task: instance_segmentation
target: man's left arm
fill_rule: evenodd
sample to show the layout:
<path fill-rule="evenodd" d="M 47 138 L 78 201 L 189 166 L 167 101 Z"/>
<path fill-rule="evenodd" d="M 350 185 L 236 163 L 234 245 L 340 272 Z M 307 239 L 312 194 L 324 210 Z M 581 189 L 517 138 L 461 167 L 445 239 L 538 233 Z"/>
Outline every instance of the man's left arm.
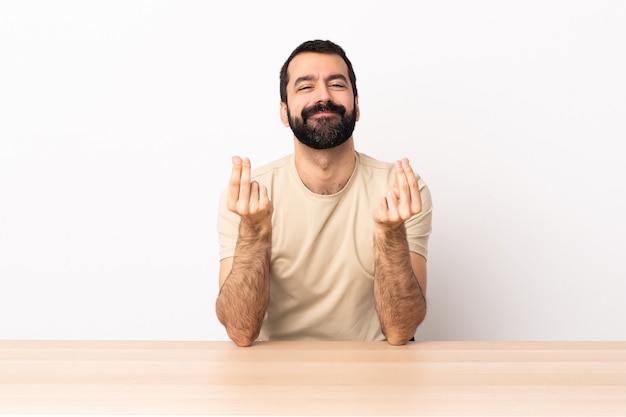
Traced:
<path fill-rule="evenodd" d="M 383 332 L 391 345 L 403 345 L 413 337 L 418 326 L 423 321 L 427 310 L 425 297 L 426 285 L 426 259 L 420 255 L 409 251 L 404 226 L 399 229 L 380 233 L 375 235 L 375 269 L 374 292 L 377 310 Z"/>
<path fill-rule="evenodd" d="M 425 257 L 410 251 L 404 222 L 422 211 L 422 203 L 416 177 L 407 159 L 403 159 L 395 163 L 395 181 L 392 189 L 386 196 L 382 197 L 374 214 L 374 293 L 376 306 L 383 332 L 391 345 L 403 345 L 414 336 L 417 327 L 423 320 L 427 311 L 425 295 L 427 278 Z"/>

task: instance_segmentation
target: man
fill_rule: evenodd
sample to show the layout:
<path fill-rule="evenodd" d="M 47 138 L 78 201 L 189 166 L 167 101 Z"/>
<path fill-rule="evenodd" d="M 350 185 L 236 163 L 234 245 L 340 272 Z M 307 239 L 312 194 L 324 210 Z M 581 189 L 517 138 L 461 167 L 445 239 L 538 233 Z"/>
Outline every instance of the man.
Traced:
<path fill-rule="evenodd" d="M 428 238 L 431 232 L 431 200 L 429 190 L 405 157 L 393 163 L 381 162 L 356 151 L 352 134 L 360 115 L 354 70 L 343 49 L 330 41 L 315 40 L 305 42 L 296 48 L 283 65 L 280 75 L 280 118 L 294 133 L 294 153 L 252 171 L 249 158 L 234 157 L 230 181 L 220 200 L 218 224 L 221 257 L 216 312 L 229 337 L 239 346 L 250 346 L 257 340 L 386 340 L 393 345 L 401 345 L 412 339 L 426 312 L 426 262 Z"/>

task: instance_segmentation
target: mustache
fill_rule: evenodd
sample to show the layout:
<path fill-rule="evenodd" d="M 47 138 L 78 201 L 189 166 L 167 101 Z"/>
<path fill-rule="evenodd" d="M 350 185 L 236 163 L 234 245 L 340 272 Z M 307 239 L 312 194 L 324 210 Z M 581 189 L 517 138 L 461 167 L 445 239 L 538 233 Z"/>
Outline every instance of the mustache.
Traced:
<path fill-rule="evenodd" d="M 303 109 L 301 114 L 303 121 L 306 121 L 308 117 L 316 113 L 323 112 L 332 112 L 338 114 L 343 117 L 346 112 L 346 108 L 344 106 L 330 102 L 325 103 L 319 103 L 309 107 Z"/>

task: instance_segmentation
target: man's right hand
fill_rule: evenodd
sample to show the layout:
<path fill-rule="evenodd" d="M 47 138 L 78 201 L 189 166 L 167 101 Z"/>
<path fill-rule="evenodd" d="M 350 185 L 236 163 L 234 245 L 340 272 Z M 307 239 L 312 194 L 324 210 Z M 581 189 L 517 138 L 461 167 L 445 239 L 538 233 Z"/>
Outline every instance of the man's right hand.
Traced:
<path fill-rule="evenodd" d="M 271 221 L 271 216 L 273 212 L 273 206 L 268 196 L 267 188 L 256 181 L 251 181 L 251 166 L 249 158 L 242 158 L 238 156 L 233 156 L 232 160 L 233 166 L 228 191 L 227 208 L 241 217 L 243 222 L 251 226 L 261 225 Z"/>

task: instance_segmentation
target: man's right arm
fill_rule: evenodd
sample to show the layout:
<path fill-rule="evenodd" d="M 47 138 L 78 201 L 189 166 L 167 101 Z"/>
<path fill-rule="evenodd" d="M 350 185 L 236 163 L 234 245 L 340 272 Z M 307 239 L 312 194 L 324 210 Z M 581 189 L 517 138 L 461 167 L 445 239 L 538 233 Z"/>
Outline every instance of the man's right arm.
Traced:
<path fill-rule="evenodd" d="M 220 291 L 216 305 L 217 317 L 225 327 L 229 337 L 239 346 L 249 346 L 255 341 L 259 334 L 269 299 L 269 269 L 271 250 L 271 219 L 273 208 L 265 187 L 250 179 L 250 160 L 234 157 L 231 178 L 229 183 L 227 205 L 229 210 L 239 215 L 241 219 L 234 257 L 223 259 L 220 264 Z"/>
<path fill-rule="evenodd" d="M 217 300 L 216 309 L 217 317 L 224 326 L 230 339 L 240 346 L 250 346 L 258 337 L 269 299 L 269 267 L 271 244 L 271 228 L 264 230 L 251 230 L 252 228 L 242 223 L 234 257 L 222 260 L 220 264 L 220 292 Z"/>

